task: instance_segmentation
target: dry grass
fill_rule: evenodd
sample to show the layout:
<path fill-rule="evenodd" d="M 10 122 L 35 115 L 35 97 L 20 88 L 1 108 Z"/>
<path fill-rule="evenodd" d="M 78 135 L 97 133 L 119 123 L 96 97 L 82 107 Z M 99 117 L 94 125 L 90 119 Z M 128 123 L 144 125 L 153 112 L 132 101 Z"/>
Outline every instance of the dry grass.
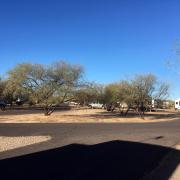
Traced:
<path fill-rule="evenodd" d="M 173 120 L 179 118 L 179 114 L 176 113 L 172 111 L 160 112 L 156 112 L 146 113 L 145 118 L 144 120 L 139 117 L 140 116 L 134 113 L 130 113 L 127 117 L 123 117 L 118 113 L 113 113 L 100 109 L 87 109 L 85 110 L 81 110 L 59 111 L 55 112 L 50 116 L 45 116 L 44 117 L 43 112 L 36 110 L 8 110 L 4 112 L 0 112 L 0 123 L 95 123 L 99 122 L 112 123 L 129 123 L 134 122 L 132 123 L 159 122 Z"/>

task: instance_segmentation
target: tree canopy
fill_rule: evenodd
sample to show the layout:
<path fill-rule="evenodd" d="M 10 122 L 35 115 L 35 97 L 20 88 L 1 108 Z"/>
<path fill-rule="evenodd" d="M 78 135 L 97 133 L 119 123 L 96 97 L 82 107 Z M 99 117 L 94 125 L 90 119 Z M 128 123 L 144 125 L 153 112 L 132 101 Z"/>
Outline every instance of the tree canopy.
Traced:
<path fill-rule="evenodd" d="M 138 75 L 130 81 L 121 81 L 117 83 L 110 84 L 105 87 L 105 95 L 106 103 L 112 104 L 118 102 L 122 103 L 123 102 L 127 103 L 128 106 L 132 105 L 136 105 L 138 106 L 143 103 L 145 105 L 151 104 L 153 98 L 154 99 L 165 99 L 168 95 L 169 89 L 169 85 L 163 82 L 163 83 L 158 82 L 156 77 L 151 74 L 147 74 L 149 75 Z"/>
<path fill-rule="evenodd" d="M 129 80 L 122 80 L 118 82 L 104 85 L 92 82 L 84 81 L 84 71 L 82 66 L 78 65 L 70 64 L 64 61 L 58 61 L 49 65 L 26 63 L 18 64 L 11 70 L 7 74 L 7 79 L 0 79 L 0 96 L 2 96 L 10 103 L 18 99 L 22 99 L 32 105 L 34 104 L 38 104 L 44 107 L 45 115 L 50 115 L 54 110 L 57 105 L 62 103 L 66 101 L 75 101 L 82 105 L 87 105 L 91 103 L 99 103 L 116 106 L 126 103 L 128 107 L 134 106 L 138 107 L 144 105 L 142 106 L 147 106 L 151 104 L 153 99 L 160 101 L 166 99 L 169 93 L 169 85 L 164 82 L 159 82 L 156 76 L 152 74 L 137 75 L 133 78 Z"/>
<path fill-rule="evenodd" d="M 24 93 L 24 94 L 28 94 L 29 100 L 35 103 L 40 103 L 44 105 L 46 115 L 48 115 L 52 112 L 51 108 L 53 103 L 55 103 L 54 100 L 61 102 L 65 101 L 72 89 L 78 87 L 78 86 L 83 75 L 83 67 L 76 65 L 72 65 L 62 61 L 59 61 L 54 63 L 49 66 L 38 64 L 33 64 L 29 63 L 19 64 L 11 70 L 8 74 L 7 87 L 12 87 L 9 89 L 13 90 L 13 94 L 20 96 Z"/>

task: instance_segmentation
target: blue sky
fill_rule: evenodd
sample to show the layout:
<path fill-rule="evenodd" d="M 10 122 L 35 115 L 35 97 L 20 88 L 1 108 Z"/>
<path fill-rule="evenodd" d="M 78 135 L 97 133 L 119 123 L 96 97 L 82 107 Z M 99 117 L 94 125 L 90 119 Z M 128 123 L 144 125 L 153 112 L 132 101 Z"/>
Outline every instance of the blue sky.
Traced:
<path fill-rule="evenodd" d="M 98 82 L 107 83 L 125 78 L 130 78 L 135 74 L 152 73 L 156 74 L 161 80 L 167 80 L 172 85 L 171 92 L 171 97 L 174 98 L 180 97 L 180 76 L 166 68 L 166 62 L 172 55 L 173 44 L 176 38 L 180 37 L 180 25 L 179 21 L 180 17 L 180 1 L 176 0 L 83 0 L 0 0 L 0 74 L 3 75 L 17 63 L 25 62 L 42 63 L 47 64 L 60 59 L 69 61 L 70 63 L 81 64 L 85 67 L 86 75 L 86 79 Z"/>

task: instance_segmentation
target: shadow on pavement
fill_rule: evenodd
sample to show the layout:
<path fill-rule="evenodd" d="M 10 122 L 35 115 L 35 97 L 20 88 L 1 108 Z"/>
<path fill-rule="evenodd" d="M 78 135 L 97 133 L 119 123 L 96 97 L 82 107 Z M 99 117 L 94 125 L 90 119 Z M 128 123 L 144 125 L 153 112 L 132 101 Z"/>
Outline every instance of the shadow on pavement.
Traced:
<path fill-rule="evenodd" d="M 163 158 L 168 153 L 173 149 L 160 146 L 124 141 L 113 141 L 94 145 L 87 145 L 73 144 L 58 148 L 54 149 L 18 157 L 2 160 L 0 162 L 0 178 L 6 180 L 11 180 L 15 179 L 22 180 L 31 180 L 36 179 L 41 180 L 122 180 L 136 180 L 140 179 L 151 172 L 155 168 L 157 167 L 159 163 Z M 170 171 L 166 172 L 164 179 L 168 179 L 171 175 L 179 163 L 180 162 L 175 162 L 172 166 Z M 178 156 L 180 154 L 177 150 Z"/>

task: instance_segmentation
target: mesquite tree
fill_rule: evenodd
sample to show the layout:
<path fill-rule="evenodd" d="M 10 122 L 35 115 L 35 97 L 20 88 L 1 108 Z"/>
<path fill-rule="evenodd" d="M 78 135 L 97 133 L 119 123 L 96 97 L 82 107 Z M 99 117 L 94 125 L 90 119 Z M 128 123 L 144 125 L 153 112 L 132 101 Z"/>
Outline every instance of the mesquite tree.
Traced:
<path fill-rule="evenodd" d="M 74 92 L 74 97 L 76 102 L 80 103 L 82 105 L 87 105 L 94 102 L 95 103 L 104 103 L 104 86 L 100 84 L 87 82 L 83 84 L 79 89 Z"/>
<path fill-rule="evenodd" d="M 66 100 L 68 96 L 71 97 L 70 93 L 73 88 L 77 88 L 79 84 L 83 74 L 83 69 L 81 66 L 69 64 L 63 61 L 59 61 L 54 63 L 49 66 L 41 65 L 43 64 L 36 64 L 26 63 L 17 65 L 15 68 L 9 71 L 8 84 L 12 86 L 15 90 L 19 90 L 24 91 L 28 94 L 30 100 L 37 104 L 42 104 L 44 108 L 44 115 L 50 115 L 55 109 L 56 105 L 52 105 L 55 103 L 61 103 Z"/>
<path fill-rule="evenodd" d="M 5 81 L 2 80 L 0 76 L 0 99 L 2 97 L 4 89 L 5 89 L 5 83 L 6 85 Z"/>
<path fill-rule="evenodd" d="M 119 107 L 124 103 L 126 103 L 128 107 L 126 112 L 125 114 L 126 116 L 130 108 L 132 108 L 137 111 L 140 115 L 142 117 L 143 117 L 144 111 L 148 106 L 151 106 L 152 100 L 153 99 L 157 99 L 161 100 L 166 98 L 168 95 L 169 89 L 169 85 L 166 83 L 159 83 L 154 75 L 150 74 L 146 74 L 148 75 L 138 75 L 130 81 L 121 81 L 117 83 L 110 84 L 105 87 L 105 94 L 104 96 L 107 104 L 110 104 L 112 111 L 115 107 Z"/>

